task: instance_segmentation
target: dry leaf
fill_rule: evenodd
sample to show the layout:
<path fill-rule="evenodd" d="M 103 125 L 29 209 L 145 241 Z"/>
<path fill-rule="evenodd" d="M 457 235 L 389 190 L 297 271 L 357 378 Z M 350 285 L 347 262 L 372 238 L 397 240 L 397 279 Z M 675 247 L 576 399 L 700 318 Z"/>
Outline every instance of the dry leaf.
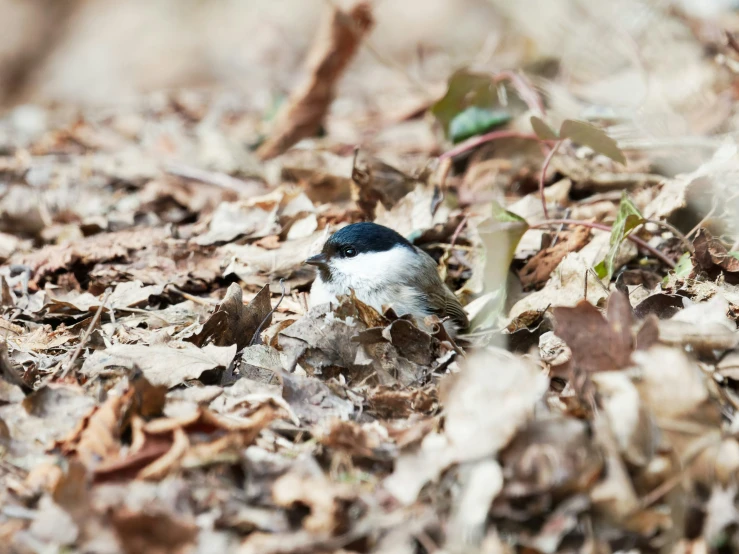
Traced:
<path fill-rule="evenodd" d="M 590 229 L 585 226 L 576 227 L 571 231 L 564 231 L 559 233 L 558 240 L 554 246 L 548 247 L 540 251 L 530 259 L 519 271 L 519 277 L 525 289 L 538 288 L 544 284 L 561 261 L 571 252 L 577 252 L 586 244 L 590 234 Z"/>
<path fill-rule="evenodd" d="M 173 343 L 163 346 L 149 346 L 129 344 L 118 344 L 104 350 L 95 351 L 85 362 L 81 370 L 81 374 L 91 377 L 99 375 L 110 368 L 139 368 L 151 384 L 172 387 L 191 379 L 197 379 L 204 371 L 222 367 L 227 368 L 236 354 L 236 346 L 222 347 L 211 345 L 199 348 L 190 343 Z"/>
<path fill-rule="evenodd" d="M 275 157 L 303 138 L 314 136 L 321 125 L 334 97 L 334 91 L 338 81 L 356 52 L 363 38 L 373 26 L 374 21 L 370 4 L 360 1 L 348 11 L 334 9 L 315 38 L 313 49 L 309 54 L 307 64 L 310 74 L 309 80 L 299 89 L 294 92 L 287 106 L 278 117 L 278 121 L 270 137 L 259 149 L 257 154 L 263 159 Z"/>
<path fill-rule="evenodd" d="M 580 369 L 593 372 L 620 369 L 628 366 L 635 346 L 635 339 L 631 328 L 633 321 L 631 307 L 627 296 L 619 291 L 614 291 L 609 298 L 607 320 L 590 302 L 582 301 L 573 308 L 558 307 L 554 309 L 555 325 L 555 334 L 564 340 L 572 351 L 574 365 Z"/>
<path fill-rule="evenodd" d="M 258 329 L 264 330 L 271 324 L 271 308 L 269 286 L 263 287 L 257 295 L 245 307 L 243 303 L 243 289 L 233 282 L 229 287 L 223 300 L 216 310 L 204 324 L 200 332 L 189 340 L 198 346 L 212 343 L 217 346 L 229 346 L 235 344 L 239 351 L 254 341 L 254 336 Z"/>

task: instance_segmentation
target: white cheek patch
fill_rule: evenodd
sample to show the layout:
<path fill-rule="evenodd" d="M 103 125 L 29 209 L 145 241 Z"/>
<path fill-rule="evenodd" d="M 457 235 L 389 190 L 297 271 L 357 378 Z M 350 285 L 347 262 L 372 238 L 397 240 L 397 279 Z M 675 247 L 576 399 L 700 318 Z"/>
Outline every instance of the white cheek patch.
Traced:
<path fill-rule="evenodd" d="M 333 278 L 340 277 L 343 281 L 342 286 L 355 289 L 378 288 L 389 282 L 396 282 L 414 271 L 417 253 L 406 247 L 398 246 L 387 251 L 379 252 L 362 253 L 352 258 L 338 258 L 331 261 Z"/>

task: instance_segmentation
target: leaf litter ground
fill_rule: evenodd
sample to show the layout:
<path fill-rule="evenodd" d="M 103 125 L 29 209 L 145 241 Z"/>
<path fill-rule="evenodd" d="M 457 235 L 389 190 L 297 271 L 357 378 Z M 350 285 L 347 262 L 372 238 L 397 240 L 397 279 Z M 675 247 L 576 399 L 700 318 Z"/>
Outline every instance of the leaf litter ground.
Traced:
<path fill-rule="evenodd" d="M 333 13 L 318 36 L 308 81 L 290 97 L 267 139 L 256 149 L 262 116 L 242 107 L 244 99 L 224 93 L 176 93 L 148 98 L 120 114 L 48 112 L 49 128 L 32 140 L 8 130 L 0 166 L 4 181 L 0 197 L 0 293 L 4 341 L 0 355 L 0 543 L 13 552 L 495 552 L 730 551 L 737 546 L 736 480 L 739 458 L 735 413 L 739 404 L 737 259 L 728 176 L 739 168 L 737 144 L 729 141 L 690 174 L 663 173 L 648 151 L 623 151 L 597 126 L 565 118 L 558 134 L 523 75 L 453 74 L 444 100 L 403 118 L 355 130 L 363 148 L 316 134 L 324 121 L 356 125 L 328 113 L 340 75 L 372 25 L 371 10 L 364 3 L 352 11 Z M 433 255 L 446 282 L 466 305 L 473 327 L 455 344 L 437 320 L 415 321 L 389 311 L 381 314 L 349 296 L 335 306 L 306 307 L 313 271 L 302 263 L 338 225 L 368 219 L 393 227 Z M 479 93 L 481 79 L 505 85 L 515 99 L 497 119 L 499 96 Z M 453 148 L 443 134 L 460 113 L 468 141 Z M 694 197 L 716 199 L 692 219 L 685 215 Z M 399 156 L 391 133 L 403 136 L 406 156 Z M 729 69 L 704 62 L 722 77 Z M 429 110 L 438 123 L 416 117 Z"/>

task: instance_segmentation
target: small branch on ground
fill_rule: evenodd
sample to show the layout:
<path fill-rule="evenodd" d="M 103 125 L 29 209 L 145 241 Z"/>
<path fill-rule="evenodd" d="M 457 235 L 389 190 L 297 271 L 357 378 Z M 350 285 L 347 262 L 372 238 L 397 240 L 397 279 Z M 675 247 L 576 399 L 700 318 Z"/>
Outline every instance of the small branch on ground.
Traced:
<path fill-rule="evenodd" d="M 73 366 L 90 337 L 97 323 L 106 304 L 112 293 L 113 288 L 107 288 L 100 304 L 83 336 L 80 340 L 69 361 L 64 365 L 60 380 L 63 380 Z"/>
<path fill-rule="evenodd" d="M 496 140 L 510 138 L 515 138 L 548 143 L 552 144 L 557 141 L 542 141 L 537 135 L 515 131 L 499 130 L 482 135 L 473 137 L 463 142 L 439 156 L 439 161 L 449 158 L 453 158 L 462 154 L 480 145 Z"/>
<path fill-rule="evenodd" d="M 541 196 L 542 207 L 545 219 L 549 219 L 546 197 L 545 196 L 545 175 L 551 160 L 561 145 L 562 141 L 557 141 L 549 152 L 543 164 L 539 180 L 539 192 Z"/>

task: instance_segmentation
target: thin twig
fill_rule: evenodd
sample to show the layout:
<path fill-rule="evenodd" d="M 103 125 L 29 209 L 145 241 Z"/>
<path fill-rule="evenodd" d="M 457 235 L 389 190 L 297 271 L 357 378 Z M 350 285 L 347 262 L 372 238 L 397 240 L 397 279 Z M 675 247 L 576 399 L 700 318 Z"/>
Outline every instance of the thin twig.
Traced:
<path fill-rule="evenodd" d="M 69 361 L 63 371 L 60 378 L 63 380 L 67 375 L 69 371 L 73 366 L 90 337 L 94 328 L 96 325 L 99 319 L 103 309 L 109 298 L 112 293 L 112 288 L 107 288 L 100 305 L 96 311 L 90 323 L 83 336 L 80 340 Z"/>
<path fill-rule="evenodd" d="M 611 232 L 612 228 L 605 224 L 583 221 L 564 219 L 552 219 L 530 226 L 531 229 L 540 228 L 558 224 L 573 225 L 578 225 L 600 230 Z M 625 238 L 629 239 L 638 246 L 652 254 L 670 268 L 674 269 L 676 264 L 661 252 L 633 234 L 629 234 Z"/>
<path fill-rule="evenodd" d="M 679 238 L 686 250 L 692 254 L 694 251 L 693 245 L 684 234 L 671 224 L 665 221 L 661 221 L 649 219 L 645 223 L 651 223 L 664 228 L 669 231 L 678 238 Z"/>
<path fill-rule="evenodd" d="M 565 225 L 560 225 L 556 232 L 556 233 L 553 240 L 549 247 L 552 248 L 556 245 L 563 230 L 564 226 Z M 569 209 L 568 207 L 565 211 L 564 217 L 565 219 L 569 218 L 571 211 L 570 207 Z"/>
<path fill-rule="evenodd" d="M 167 286 L 174 292 L 178 294 L 184 298 L 198 304 L 210 307 L 216 305 L 220 302 L 215 299 L 207 299 L 192 295 L 181 290 L 174 285 L 170 284 Z"/>
<path fill-rule="evenodd" d="M 594 279 L 599 286 L 603 289 L 606 294 L 610 294 L 609 288 L 605 286 L 600 279 L 595 271 L 592 267 L 588 267 L 588 271 L 594 278 Z M 586 279 L 587 281 L 587 276 Z"/>
<path fill-rule="evenodd" d="M 468 221 L 470 215 L 465 214 L 462 220 L 457 227 L 454 232 L 451 238 L 450 245 L 449 244 L 450 249 L 453 248 L 458 238 Z"/>
<path fill-rule="evenodd" d="M 689 237 L 698 232 L 698 231 L 715 213 L 718 208 L 718 197 L 714 195 L 712 202 L 712 206 L 708 213 L 688 232 L 686 236 Z"/>
<path fill-rule="evenodd" d="M 548 143 L 553 143 L 556 141 L 543 141 L 537 135 L 515 131 L 501 130 L 495 131 L 471 138 L 463 142 L 439 156 L 439 161 L 449 158 L 453 158 L 466 152 L 480 145 L 496 140 L 510 138 L 515 138 Z"/>
<path fill-rule="evenodd" d="M 549 219 L 547 204 L 545 193 L 545 184 L 544 184 L 546 172 L 553 156 L 555 155 L 562 141 L 557 141 L 546 157 L 543 164 L 539 180 L 539 191 L 541 198 L 542 206 L 545 219 Z"/>

